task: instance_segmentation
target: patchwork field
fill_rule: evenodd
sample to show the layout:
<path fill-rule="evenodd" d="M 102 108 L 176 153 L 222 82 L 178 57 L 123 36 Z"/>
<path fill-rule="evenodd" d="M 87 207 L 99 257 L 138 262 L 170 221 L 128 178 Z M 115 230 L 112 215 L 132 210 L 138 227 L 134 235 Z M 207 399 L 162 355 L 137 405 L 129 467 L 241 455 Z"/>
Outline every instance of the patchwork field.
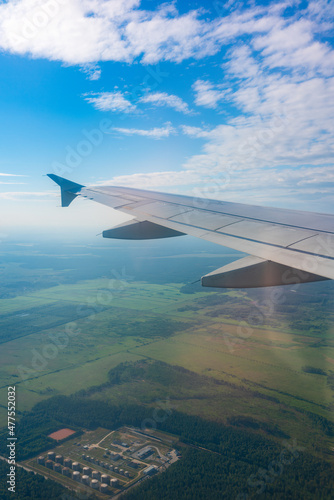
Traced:
<path fill-rule="evenodd" d="M 123 363 L 135 364 L 139 360 L 158 361 L 184 368 L 203 377 L 200 383 L 182 388 L 176 380 L 167 386 L 159 381 L 135 380 L 100 389 L 89 396 L 114 401 L 128 400 L 153 404 L 156 399 L 169 397 L 175 407 L 183 411 L 226 422 L 234 416 L 244 415 L 278 427 L 285 433 L 305 440 L 305 426 L 324 448 L 329 449 L 333 444 L 330 436 L 324 434 L 307 413 L 332 421 L 334 358 L 334 334 L 331 291 L 321 292 L 318 296 L 305 287 L 298 290 L 287 287 L 277 301 L 271 291 L 244 291 L 204 290 L 196 286 L 191 289 L 183 283 L 162 284 L 130 281 L 120 275 L 117 279 L 102 278 L 44 287 L 1 299 L 0 330 L 1 353 L 0 390 L 1 401 L 5 402 L 7 386 L 15 384 L 17 388 L 18 413 L 30 409 L 37 402 L 56 394 L 67 395 L 106 383 L 109 371 Z M 5 403 L 0 409 L 0 424 L 6 425 Z"/>

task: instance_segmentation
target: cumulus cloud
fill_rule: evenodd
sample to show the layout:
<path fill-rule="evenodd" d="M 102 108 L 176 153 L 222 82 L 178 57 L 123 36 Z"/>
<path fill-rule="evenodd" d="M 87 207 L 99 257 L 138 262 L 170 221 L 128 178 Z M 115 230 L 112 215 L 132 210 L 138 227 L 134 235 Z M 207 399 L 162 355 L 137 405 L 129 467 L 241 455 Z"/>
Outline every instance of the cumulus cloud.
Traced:
<path fill-rule="evenodd" d="M 166 186 L 191 186 L 189 194 L 197 182 L 197 190 L 212 198 L 243 201 L 250 203 L 271 203 L 280 196 L 281 204 L 296 205 L 312 199 L 314 210 L 328 211 L 326 204 L 334 203 L 333 187 L 334 101 L 334 49 L 318 37 L 319 33 L 328 31 L 329 19 L 322 16 L 314 3 L 310 3 L 299 19 L 297 15 L 281 16 L 282 7 L 254 8 L 242 13 L 236 11 L 226 19 L 219 21 L 215 28 L 216 38 L 237 41 L 226 51 L 221 67 L 220 75 L 215 72 L 215 78 L 207 76 L 197 79 L 193 85 L 196 106 L 224 112 L 224 122 L 213 125 L 197 124 L 180 126 L 182 133 L 192 138 L 205 140 L 201 152 L 187 159 L 181 172 L 169 172 Z M 165 179 L 161 172 L 151 173 L 153 186 Z M 246 31 L 249 35 L 246 40 L 237 37 Z M 121 179 L 131 183 L 131 177 Z M 209 187 L 207 192 L 203 187 L 206 183 Z"/>
<path fill-rule="evenodd" d="M 111 179 L 99 184 L 100 185 L 127 186 L 129 187 L 155 189 L 161 187 L 165 188 L 169 186 L 175 188 L 175 186 L 188 186 L 191 184 L 200 182 L 201 176 L 200 174 L 194 171 L 188 171 L 184 170 L 179 172 L 173 171 L 154 172 L 149 174 L 141 173 L 130 175 L 117 176 Z"/>
<path fill-rule="evenodd" d="M 286 7 L 285 2 L 268 7 L 256 7 L 240 11 L 236 10 L 231 13 L 217 9 L 217 17 L 211 20 L 204 17 L 203 9 L 193 10 L 180 14 L 173 3 L 163 3 L 154 10 L 144 10 L 139 0 L 16 0 L 0 4 L 0 48 L 11 53 L 61 61 L 70 65 L 82 65 L 104 61 L 120 61 L 128 63 L 139 58 L 144 64 L 155 64 L 160 61 L 180 62 L 188 58 L 200 59 L 217 53 L 224 44 L 230 44 L 237 38 L 244 35 L 264 34 L 265 37 L 270 30 L 282 23 L 278 13 Z M 313 4 L 313 16 L 317 15 L 316 8 Z M 98 72 L 93 74 L 97 77 Z"/>
<path fill-rule="evenodd" d="M 158 127 L 151 129 L 146 130 L 144 129 L 128 128 L 124 128 L 114 127 L 113 129 L 114 131 L 128 136 L 133 135 L 137 135 L 146 137 L 154 139 L 160 139 L 165 138 L 172 134 L 176 134 L 176 130 L 168 123 L 163 127 Z"/>
<path fill-rule="evenodd" d="M 234 196 L 241 201 L 256 196 L 256 202 L 269 198 L 284 184 L 287 197 L 294 198 L 297 191 L 315 195 L 321 193 L 328 201 L 332 195 L 324 183 L 332 184 L 334 131 L 334 50 L 326 38 L 333 30 L 333 3 L 325 0 L 310 1 L 303 10 L 292 2 L 279 2 L 240 8 L 234 3 L 233 10 L 217 9 L 216 18 L 205 16 L 202 10 L 193 10 L 180 14 L 174 4 L 164 4 L 146 11 L 139 0 L 17 0 L 0 4 L 0 48 L 4 51 L 61 61 L 66 64 L 80 65 L 93 80 L 99 77 L 98 61 L 140 61 L 146 64 L 155 64 L 161 61 L 181 62 L 188 58 L 196 60 L 215 54 L 224 46 L 218 65 L 209 68 L 210 60 L 193 83 L 194 103 L 205 112 L 205 108 L 224 113 L 224 122 L 216 116 L 213 124 L 204 124 L 204 114 L 200 122 L 182 126 L 181 130 L 187 136 L 206 140 L 200 152 L 186 161 L 181 172 L 156 173 L 148 175 L 155 187 L 158 182 L 176 186 L 203 182 L 209 176 L 226 179 L 223 197 Z M 85 95 L 86 100 L 100 110 L 127 113 L 138 112 L 139 103 L 133 103 L 121 91 Z M 140 98 L 141 103 L 156 106 L 167 106 L 184 113 L 190 112 L 187 104 L 176 95 L 160 91 Z M 118 128 L 114 132 L 158 139 L 176 133 L 170 124 L 155 128 Z M 121 178 L 131 184 L 131 177 Z"/>
<path fill-rule="evenodd" d="M 219 102 L 223 100 L 226 94 L 226 91 L 222 90 L 215 89 L 212 83 L 198 79 L 193 85 L 193 89 L 195 93 L 195 105 L 213 109 L 217 108 Z"/>
<path fill-rule="evenodd" d="M 148 103 L 158 107 L 169 107 L 174 109 L 177 111 L 182 112 L 186 114 L 190 113 L 188 106 L 181 98 L 175 95 L 171 95 L 164 92 L 154 92 L 156 93 L 151 93 L 144 96 L 139 101 L 143 103 Z"/>
<path fill-rule="evenodd" d="M 81 66 L 81 71 L 87 75 L 87 79 L 93 81 L 97 80 L 100 78 L 101 74 L 101 69 L 99 65 L 95 63 L 88 63 Z"/>
<path fill-rule="evenodd" d="M 29 54 L 33 57 L 39 57 L 62 61 L 68 64 L 78 64 L 93 63 L 97 61 L 122 61 L 129 62 L 138 57 L 145 63 L 152 64 L 160 60 L 167 60 L 179 62 L 189 57 L 206 55 L 214 53 L 219 49 L 211 37 L 212 23 L 200 18 L 200 12 L 195 10 L 180 15 L 173 4 L 163 4 L 155 10 L 140 9 L 140 0 L 18 0 L 0 4 L 0 47 L 4 50 L 18 54 Z"/>
<path fill-rule="evenodd" d="M 200 127 L 182 125 L 181 128 L 182 132 L 186 135 L 193 138 L 209 138 L 210 136 L 210 131 L 204 129 Z"/>
<path fill-rule="evenodd" d="M 87 94 L 84 95 L 85 100 L 93 105 L 97 110 L 104 111 L 121 112 L 130 113 L 136 111 L 136 106 L 127 99 L 124 96 L 121 91 L 115 91 L 113 92 L 106 92 Z"/>

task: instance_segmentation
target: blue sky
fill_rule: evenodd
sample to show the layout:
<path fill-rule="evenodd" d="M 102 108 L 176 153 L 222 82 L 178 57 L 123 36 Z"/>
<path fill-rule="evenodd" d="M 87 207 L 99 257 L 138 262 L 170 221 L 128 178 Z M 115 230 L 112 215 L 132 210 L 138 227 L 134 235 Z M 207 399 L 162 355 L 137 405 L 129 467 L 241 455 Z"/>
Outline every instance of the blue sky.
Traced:
<path fill-rule="evenodd" d="M 225 200 L 333 213 L 334 170 L 333 166 L 334 98 L 333 2 L 325 0 L 311 1 L 270 1 L 159 2 L 151 0 L 11 0 L 0 3 L 0 62 L 1 66 L 0 119 L 1 154 L 0 165 L 0 207 L 3 215 L 2 234 L 7 234 L 11 228 L 90 227 L 101 230 L 120 221 L 109 209 L 80 201 L 63 210 L 58 208 L 57 190 L 44 174 L 55 173 L 84 184 L 105 183 L 191 194 Z"/>

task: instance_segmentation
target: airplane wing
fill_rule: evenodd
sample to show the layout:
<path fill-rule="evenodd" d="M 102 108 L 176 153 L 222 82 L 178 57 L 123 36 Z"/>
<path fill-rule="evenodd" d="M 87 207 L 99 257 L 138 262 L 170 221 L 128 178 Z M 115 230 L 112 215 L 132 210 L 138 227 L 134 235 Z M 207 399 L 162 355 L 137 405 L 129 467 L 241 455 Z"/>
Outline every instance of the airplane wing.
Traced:
<path fill-rule="evenodd" d="M 133 216 L 132 220 L 107 230 L 102 233 L 105 238 L 136 239 L 149 239 L 179 236 L 186 234 L 249 254 L 249 256 L 238 260 L 201 277 L 203 286 L 228 288 L 243 288 L 292 284 L 329 279 L 334 279 L 334 215 L 257 206 L 191 197 L 123 187 L 103 186 L 84 186 L 52 174 L 47 175 L 61 187 L 62 206 L 68 206 L 78 196 L 86 198 Z"/>

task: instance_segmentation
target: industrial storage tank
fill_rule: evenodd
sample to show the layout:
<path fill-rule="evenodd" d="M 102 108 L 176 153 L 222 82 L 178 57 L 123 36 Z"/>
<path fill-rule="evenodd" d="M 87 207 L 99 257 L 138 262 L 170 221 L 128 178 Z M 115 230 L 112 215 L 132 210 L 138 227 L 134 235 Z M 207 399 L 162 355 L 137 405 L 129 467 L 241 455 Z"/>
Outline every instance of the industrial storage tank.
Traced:
<path fill-rule="evenodd" d="M 101 477 L 101 483 L 110 484 L 110 477 L 108 475 L 104 474 L 102 474 Z"/>
<path fill-rule="evenodd" d="M 102 483 L 100 486 L 100 491 L 103 493 L 107 493 L 108 491 L 108 484 Z"/>
<path fill-rule="evenodd" d="M 112 487 L 116 487 L 118 484 L 118 479 L 116 478 L 112 478 L 114 479 L 111 479 L 110 483 Z"/>
<path fill-rule="evenodd" d="M 46 467 L 50 469 L 54 468 L 53 467 L 53 463 L 52 460 L 47 460 L 45 464 Z"/>
<path fill-rule="evenodd" d="M 53 470 L 56 472 L 60 473 L 62 469 L 61 464 L 59 463 L 54 463 L 53 466 Z"/>
<path fill-rule="evenodd" d="M 81 476 L 79 471 L 73 471 L 72 478 L 77 481 L 80 481 Z"/>
<path fill-rule="evenodd" d="M 90 478 L 89 477 L 88 475 L 82 475 L 82 483 L 88 485 L 89 483 Z"/>
<path fill-rule="evenodd" d="M 128 477 L 129 477 L 129 471 L 126 470 L 124 473 L 125 476 Z"/>
<path fill-rule="evenodd" d="M 63 462 L 63 456 L 61 455 L 56 455 L 55 460 L 56 463 L 62 464 Z"/>
<path fill-rule="evenodd" d="M 72 466 L 73 471 L 80 471 L 80 464 L 78 462 L 74 462 L 73 461 Z"/>
<path fill-rule="evenodd" d="M 64 467 L 62 470 L 62 474 L 65 476 L 69 477 L 70 475 L 70 469 L 68 467 Z"/>
<path fill-rule="evenodd" d="M 91 471 L 90 467 L 83 467 L 82 472 L 84 475 L 88 475 L 88 477 L 91 473 Z"/>
<path fill-rule="evenodd" d="M 92 473 L 92 478 L 95 479 L 99 479 L 100 475 L 99 471 L 95 470 L 93 470 Z"/>
<path fill-rule="evenodd" d="M 43 456 L 39 456 L 37 459 L 37 463 L 41 465 L 44 465 L 45 463 L 45 457 Z"/>
<path fill-rule="evenodd" d="M 94 489 L 98 489 L 99 485 L 99 484 L 98 480 L 94 479 L 92 479 L 91 483 L 91 487 Z"/>
<path fill-rule="evenodd" d="M 71 467 L 72 465 L 72 460 L 69 458 L 65 458 L 64 461 L 64 466 L 67 467 Z"/>
<path fill-rule="evenodd" d="M 55 456 L 55 452 L 51 451 L 50 453 L 49 451 L 47 455 L 49 460 L 53 460 L 54 462 Z"/>

